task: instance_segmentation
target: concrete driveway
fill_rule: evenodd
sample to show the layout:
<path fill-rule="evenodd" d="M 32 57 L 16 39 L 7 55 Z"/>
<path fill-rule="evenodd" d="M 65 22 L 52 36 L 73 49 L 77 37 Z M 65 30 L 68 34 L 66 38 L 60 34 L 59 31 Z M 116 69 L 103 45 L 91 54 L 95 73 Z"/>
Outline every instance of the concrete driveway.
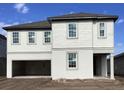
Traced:
<path fill-rule="evenodd" d="M 116 80 L 106 80 L 108 79 L 104 80 L 103 79 L 97 80 L 64 80 L 54 81 L 46 78 L 42 79 L 44 78 L 32 79 L 7 79 L 3 77 L 0 78 L 0 89 L 3 90 L 40 90 L 44 89 L 45 90 L 50 89 L 54 90 L 59 89 L 65 90 L 72 89 L 91 90 L 99 90 L 114 89 L 124 89 L 124 77 L 118 77 L 120 76 L 116 77 Z"/>

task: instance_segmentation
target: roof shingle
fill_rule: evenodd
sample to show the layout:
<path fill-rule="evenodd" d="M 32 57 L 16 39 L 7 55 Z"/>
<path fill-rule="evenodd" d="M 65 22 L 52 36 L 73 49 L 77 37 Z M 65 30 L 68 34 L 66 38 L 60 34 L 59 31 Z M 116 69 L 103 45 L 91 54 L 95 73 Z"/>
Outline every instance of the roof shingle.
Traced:
<path fill-rule="evenodd" d="M 14 30 L 34 30 L 38 29 L 45 30 L 51 30 L 51 26 L 50 22 L 53 21 L 61 21 L 65 20 L 63 21 L 70 20 L 77 20 L 88 19 L 92 20 L 90 19 L 94 20 L 93 19 L 97 20 L 106 19 L 111 19 L 115 21 L 118 19 L 118 16 L 114 15 L 108 15 L 102 14 L 98 14 L 84 13 L 75 13 L 71 14 L 68 14 L 59 16 L 49 17 L 48 16 L 48 21 L 42 21 L 29 23 L 21 24 L 12 26 L 4 27 L 2 28 L 6 30 L 11 30 L 9 31 Z"/>
<path fill-rule="evenodd" d="M 51 29 L 51 26 L 49 22 L 47 21 L 38 21 L 40 22 L 35 22 L 22 24 L 12 26 L 4 27 L 3 28 L 3 29 L 8 30 L 23 30 L 23 29 L 27 30 L 40 29 L 46 30 L 47 29 Z"/>
<path fill-rule="evenodd" d="M 0 34 L 0 38 L 6 40 L 6 37 L 5 36 Z"/>
<path fill-rule="evenodd" d="M 74 19 L 72 20 L 77 19 L 114 19 L 116 21 L 118 17 L 119 16 L 114 15 L 110 15 L 100 14 L 86 13 L 75 13 L 71 14 L 68 14 L 59 16 L 49 17 L 48 16 L 48 20 L 54 21 L 57 20 L 69 20 L 72 19 L 70 20 Z"/>

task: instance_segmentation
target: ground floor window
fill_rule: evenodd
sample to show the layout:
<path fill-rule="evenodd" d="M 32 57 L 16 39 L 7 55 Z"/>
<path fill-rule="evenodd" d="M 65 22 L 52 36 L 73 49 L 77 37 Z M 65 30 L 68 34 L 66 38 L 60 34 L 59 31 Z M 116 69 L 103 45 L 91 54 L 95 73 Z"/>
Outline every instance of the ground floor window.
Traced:
<path fill-rule="evenodd" d="M 74 53 L 72 52 L 67 54 L 67 59 L 68 67 L 69 69 L 73 69 L 77 68 L 77 53 Z"/>

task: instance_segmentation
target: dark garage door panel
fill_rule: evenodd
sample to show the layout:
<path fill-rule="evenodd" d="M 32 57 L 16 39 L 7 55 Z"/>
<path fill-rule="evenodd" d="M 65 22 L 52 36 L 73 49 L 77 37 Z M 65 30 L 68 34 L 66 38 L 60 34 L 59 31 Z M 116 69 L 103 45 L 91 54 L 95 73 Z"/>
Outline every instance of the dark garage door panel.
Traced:
<path fill-rule="evenodd" d="M 46 60 L 42 61 L 13 61 L 13 76 L 17 76 L 28 75 L 37 75 L 50 76 L 51 74 L 51 61 L 49 60 Z"/>
<path fill-rule="evenodd" d="M 6 74 L 6 58 L 1 58 L 0 56 L 0 76 L 5 76 Z"/>

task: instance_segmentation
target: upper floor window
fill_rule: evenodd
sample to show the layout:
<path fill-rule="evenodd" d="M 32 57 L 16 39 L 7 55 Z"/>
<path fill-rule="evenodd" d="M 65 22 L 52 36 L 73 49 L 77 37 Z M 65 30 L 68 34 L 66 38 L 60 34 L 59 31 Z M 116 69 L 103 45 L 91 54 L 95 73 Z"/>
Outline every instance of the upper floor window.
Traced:
<path fill-rule="evenodd" d="M 45 31 L 44 34 L 44 43 L 51 43 L 51 32 L 49 31 Z"/>
<path fill-rule="evenodd" d="M 19 42 L 19 32 L 13 32 L 12 34 L 13 40 L 13 44 L 18 44 Z"/>
<path fill-rule="evenodd" d="M 28 32 L 28 42 L 31 43 L 35 43 L 35 32 Z"/>
<path fill-rule="evenodd" d="M 100 36 L 101 37 L 105 37 L 105 23 L 100 23 L 99 26 L 100 30 L 99 28 L 100 34 L 99 32 Z"/>
<path fill-rule="evenodd" d="M 67 56 L 68 68 L 71 69 L 76 69 L 77 67 L 77 53 L 73 52 L 75 53 L 68 53 Z"/>
<path fill-rule="evenodd" d="M 71 38 L 76 38 L 77 36 L 77 31 L 76 24 L 75 23 L 71 23 L 69 24 L 68 25 L 68 37 Z"/>

